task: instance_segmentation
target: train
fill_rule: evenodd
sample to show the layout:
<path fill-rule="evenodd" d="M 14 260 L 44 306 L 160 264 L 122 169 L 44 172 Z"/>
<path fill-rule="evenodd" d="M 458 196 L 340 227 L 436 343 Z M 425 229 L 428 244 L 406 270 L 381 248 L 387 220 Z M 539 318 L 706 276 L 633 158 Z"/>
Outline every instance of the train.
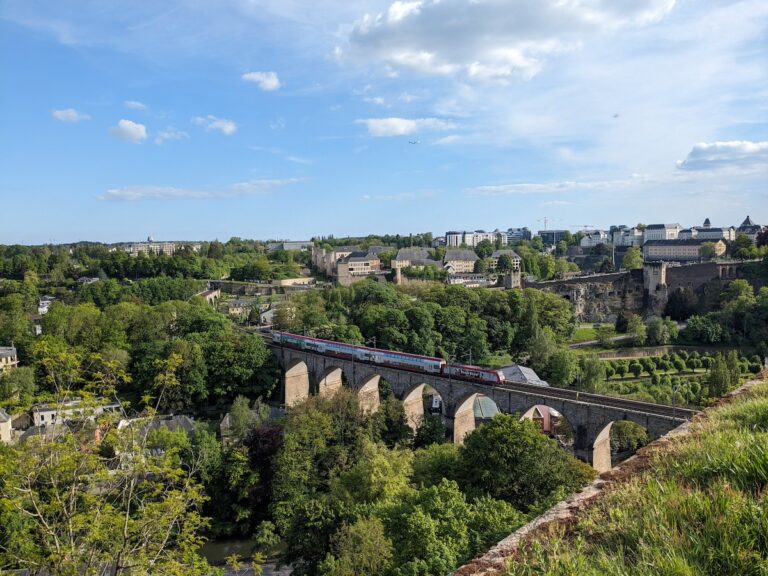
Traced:
<path fill-rule="evenodd" d="M 394 351 L 359 346 L 303 336 L 281 331 L 272 331 L 272 341 L 276 344 L 293 348 L 374 364 L 463 380 L 475 381 L 490 384 L 498 384 L 503 383 L 505 379 L 502 371 L 466 365 L 450 364 L 443 359 Z"/>

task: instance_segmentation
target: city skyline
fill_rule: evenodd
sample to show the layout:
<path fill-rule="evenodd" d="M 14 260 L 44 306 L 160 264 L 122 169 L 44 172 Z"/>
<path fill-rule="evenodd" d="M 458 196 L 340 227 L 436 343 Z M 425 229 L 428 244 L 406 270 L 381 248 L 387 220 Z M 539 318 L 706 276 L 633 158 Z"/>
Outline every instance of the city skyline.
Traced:
<path fill-rule="evenodd" d="M 460 1 L 313 3 L 234 0 L 210 4 L 181 0 L 157 6 L 119 2 L 7 0 L 0 7 L 0 45 L 5 82 L 0 98 L 5 127 L 0 132 L 0 193 L 6 204 L 0 224 L 0 243 L 128 242 L 145 238 L 203 240 L 232 237 L 305 239 L 314 236 L 335 236 L 519 227 L 564 229 L 607 228 L 612 224 L 675 222 L 691 227 L 710 217 L 713 226 L 737 226 L 747 215 L 760 224 L 768 223 L 768 75 L 765 65 L 768 6 L 755 0 L 693 3 L 658 0 L 619 4 L 596 1 Z"/>

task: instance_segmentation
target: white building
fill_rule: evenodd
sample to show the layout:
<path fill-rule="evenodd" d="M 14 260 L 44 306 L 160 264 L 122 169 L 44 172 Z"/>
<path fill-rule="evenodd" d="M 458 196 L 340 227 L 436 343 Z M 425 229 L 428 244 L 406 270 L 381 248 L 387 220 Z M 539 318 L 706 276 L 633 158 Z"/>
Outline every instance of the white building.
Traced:
<path fill-rule="evenodd" d="M 120 404 L 115 402 L 104 405 L 92 406 L 83 406 L 82 400 L 78 399 L 74 399 L 69 401 L 53 404 L 40 404 L 33 406 L 32 411 L 33 426 L 47 426 L 57 424 L 61 424 L 72 419 L 97 416 L 102 414 L 106 411 L 112 411 L 120 409 Z"/>
<path fill-rule="evenodd" d="M 10 444 L 12 439 L 12 418 L 4 409 L 0 408 L 0 442 L 7 444 Z"/>
<path fill-rule="evenodd" d="M 646 226 L 644 233 L 643 242 L 647 242 L 651 240 L 673 240 L 678 238 L 679 233 L 682 228 L 677 222 L 673 224 L 653 224 Z"/>
<path fill-rule="evenodd" d="M 493 244 L 500 238 L 501 244 L 507 244 L 508 235 L 498 230 L 491 232 L 485 232 L 484 230 L 468 231 L 450 231 L 446 233 L 445 238 L 447 247 L 458 247 L 465 245 L 468 247 L 475 247 L 482 241 L 487 240 Z"/>
<path fill-rule="evenodd" d="M 629 228 L 625 226 L 617 226 L 613 231 L 611 235 L 612 243 L 617 247 L 621 247 L 642 246 L 643 242 L 643 231 L 635 227 Z"/>
<path fill-rule="evenodd" d="M 601 230 L 596 230 L 592 231 L 586 231 L 580 242 L 580 247 L 585 248 L 591 248 L 599 245 L 600 244 L 606 244 L 610 242 L 608 232 Z"/>

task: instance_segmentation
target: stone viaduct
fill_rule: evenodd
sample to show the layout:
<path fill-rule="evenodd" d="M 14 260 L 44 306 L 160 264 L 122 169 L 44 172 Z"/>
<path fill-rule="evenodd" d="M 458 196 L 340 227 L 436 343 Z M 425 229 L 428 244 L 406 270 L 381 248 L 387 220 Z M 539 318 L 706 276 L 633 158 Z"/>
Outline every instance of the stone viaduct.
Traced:
<path fill-rule="evenodd" d="M 444 422 L 451 431 L 454 442 L 461 443 L 465 435 L 475 428 L 474 402 L 480 395 L 490 398 L 501 412 L 512 414 L 523 414 L 534 406 L 542 405 L 554 408 L 568 421 L 574 432 L 574 452 L 576 456 L 590 463 L 600 472 L 611 468 L 610 427 L 615 420 L 630 420 L 644 427 L 655 437 L 666 433 L 694 415 L 693 411 L 682 409 L 673 411 L 670 407 L 560 389 L 510 382 L 500 385 L 489 385 L 350 360 L 269 344 L 271 350 L 284 370 L 283 392 L 285 405 L 291 406 L 304 400 L 312 393 L 331 394 L 344 385 L 357 392 L 363 410 L 376 411 L 379 404 L 379 382 L 383 378 L 390 384 L 396 397 L 403 401 L 409 425 L 415 429 L 423 417 L 423 392 L 428 385 L 442 397 Z"/>

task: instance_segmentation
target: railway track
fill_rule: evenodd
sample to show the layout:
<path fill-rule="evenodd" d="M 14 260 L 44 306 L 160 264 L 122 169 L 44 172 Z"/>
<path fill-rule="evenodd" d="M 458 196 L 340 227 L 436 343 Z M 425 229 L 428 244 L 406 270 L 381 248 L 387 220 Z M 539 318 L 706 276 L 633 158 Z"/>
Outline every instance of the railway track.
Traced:
<path fill-rule="evenodd" d="M 578 402 L 624 410 L 645 413 L 682 420 L 691 419 L 698 411 L 690 409 L 621 398 L 612 396 L 581 392 L 569 389 L 528 384 L 506 380 L 503 384 L 494 385 L 467 380 L 467 382 L 491 388 L 498 388 L 540 396 L 548 398 Z M 251 333 L 259 335 L 269 347 L 277 346 L 273 343 L 271 332 L 252 331 Z M 453 376 L 453 380 L 464 380 Z"/>

